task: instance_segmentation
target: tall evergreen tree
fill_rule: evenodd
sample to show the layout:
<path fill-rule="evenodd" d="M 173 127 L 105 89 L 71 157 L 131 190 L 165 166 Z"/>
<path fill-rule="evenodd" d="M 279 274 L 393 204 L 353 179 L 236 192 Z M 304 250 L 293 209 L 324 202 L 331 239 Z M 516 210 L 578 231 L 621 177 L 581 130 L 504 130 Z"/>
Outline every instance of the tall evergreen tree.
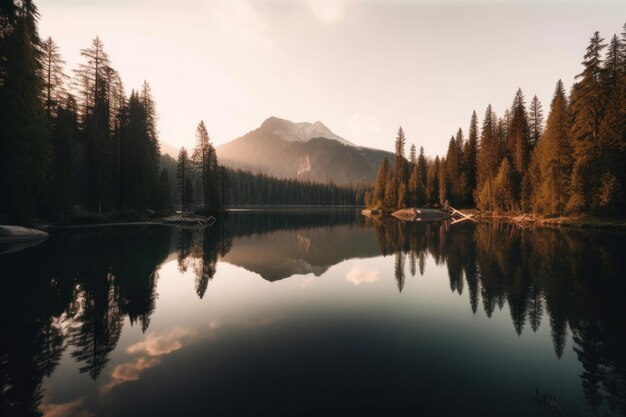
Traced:
<path fill-rule="evenodd" d="M 600 123 L 603 115 L 604 99 L 601 82 L 602 64 L 602 51 L 605 47 L 604 40 L 596 31 L 587 48 L 583 63 L 584 68 L 582 73 L 577 76 L 579 80 L 574 86 L 571 96 L 570 109 L 573 119 L 571 130 L 572 145 L 574 152 L 574 162 L 570 197 L 567 208 L 572 211 L 582 211 L 597 205 L 597 198 L 591 189 L 598 189 L 601 175 L 596 168 L 595 163 L 598 159 L 599 149 L 599 133 Z"/>
<path fill-rule="evenodd" d="M 110 139 L 109 84 L 110 75 L 107 70 L 110 66 L 109 58 L 100 39 L 96 36 L 90 47 L 81 50 L 81 55 L 85 61 L 75 70 L 78 95 L 80 121 L 82 125 L 85 143 L 87 148 L 88 170 L 87 174 L 89 195 L 88 204 L 100 212 L 106 203 L 112 189 L 111 170 L 111 162 L 113 150 Z"/>
<path fill-rule="evenodd" d="M 218 170 L 217 159 L 215 149 L 211 143 L 205 124 L 202 120 L 198 125 L 196 133 L 197 142 L 193 154 L 192 159 L 199 172 L 202 189 L 202 194 L 204 206 L 206 210 L 218 210 L 221 206 L 217 187 L 218 179 Z"/>
<path fill-rule="evenodd" d="M 521 89 L 518 89 L 511 109 L 511 119 L 507 134 L 507 149 L 517 173 L 520 177 L 524 175 L 528 167 L 530 156 L 530 132 L 524 97 Z"/>
<path fill-rule="evenodd" d="M 543 129 L 543 122 L 544 122 L 542 106 L 537 96 L 535 95 L 531 102 L 529 113 L 530 142 L 531 149 L 533 149 L 536 144 L 541 136 Z"/>
<path fill-rule="evenodd" d="M 394 190 L 394 194 L 399 187 L 402 182 L 406 183 L 408 179 L 407 165 L 405 157 L 405 152 L 406 138 L 402 127 L 399 127 L 396 138 L 395 143 L 395 149 L 394 170 L 393 174 Z M 393 196 L 393 201 L 397 200 L 397 196 Z"/>
<path fill-rule="evenodd" d="M 64 63 L 59 52 L 58 47 L 52 38 L 48 37 L 42 44 L 43 52 L 43 64 L 44 102 L 49 123 L 51 123 L 53 118 L 56 114 L 56 108 L 61 102 L 66 94 L 64 87 L 64 82 L 67 77 L 63 72 L 63 67 Z"/>
<path fill-rule="evenodd" d="M 417 162 L 417 166 L 419 171 L 419 175 L 425 187 L 427 180 L 426 180 L 428 173 L 428 163 L 425 156 L 424 149 L 423 147 L 420 147 L 420 150 Z"/>
<path fill-rule="evenodd" d="M 533 191 L 532 206 L 535 211 L 542 213 L 555 213 L 563 211 L 568 199 L 569 180 L 572 164 L 572 151 L 570 145 L 570 118 L 564 84 L 559 80 L 556 86 L 551 105 L 545 132 L 541 137 L 533 153 L 533 166 L 536 166 L 538 172 L 532 178 Z"/>
<path fill-rule="evenodd" d="M 477 172 L 478 150 L 478 124 L 476 112 L 473 111 L 470 123 L 469 134 L 468 139 L 464 147 L 465 171 L 467 175 L 466 198 L 466 204 L 474 205 L 473 191 L 476 189 L 477 183 Z"/>
<path fill-rule="evenodd" d="M 38 11 L 33 1 L 25 0 L 10 6 L 3 7 L 0 32 L 0 110 L 0 185 L 3 195 L 0 204 L 0 213 L 9 213 L 9 218 L 16 221 L 22 221 L 34 214 L 38 201 L 38 197 L 47 182 L 51 159 L 51 149 L 44 108 L 41 101 L 43 86 L 41 78 L 42 70 L 41 44 L 37 30 Z"/>
<path fill-rule="evenodd" d="M 481 189 L 484 184 L 494 178 L 497 172 L 501 158 L 501 155 L 499 151 L 497 125 L 498 124 L 497 117 L 493 111 L 491 105 L 488 105 L 483 120 L 479 146 L 477 168 L 477 188 Z"/>

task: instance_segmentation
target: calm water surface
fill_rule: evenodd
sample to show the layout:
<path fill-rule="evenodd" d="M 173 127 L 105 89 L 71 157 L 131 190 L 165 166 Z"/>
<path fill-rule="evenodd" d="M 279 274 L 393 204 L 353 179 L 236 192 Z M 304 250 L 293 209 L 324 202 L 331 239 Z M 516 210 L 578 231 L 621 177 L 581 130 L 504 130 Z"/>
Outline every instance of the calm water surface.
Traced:
<path fill-rule="evenodd" d="M 409 416 L 426 415 L 563 416 L 626 415 L 626 237 L 620 233 L 523 229 L 513 225 L 379 222 L 364 219 L 354 210 L 305 210 L 277 212 L 236 212 L 231 220 L 209 229 L 146 227 L 54 233 L 46 243 L 17 253 L 0 255 L 0 416 L 151 416 L 236 415 L 255 416 L 346 415 Z"/>

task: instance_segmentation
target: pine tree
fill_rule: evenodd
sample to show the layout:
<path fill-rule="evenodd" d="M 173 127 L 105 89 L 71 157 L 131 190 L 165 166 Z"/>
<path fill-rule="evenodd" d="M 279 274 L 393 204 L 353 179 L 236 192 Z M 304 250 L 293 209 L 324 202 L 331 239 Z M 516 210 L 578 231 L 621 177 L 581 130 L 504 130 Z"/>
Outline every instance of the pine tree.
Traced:
<path fill-rule="evenodd" d="M 543 213 L 555 213 L 563 211 L 568 199 L 569 180 L 572 164 L 572 151 L 570 145 L 570 118 L 564 84 L 559 80 L 556 86 L 552 101 L 545 131 L 538 142 L 533 155 L 533 164 L 537 165 L 538 171 L 533 181 L 533 189 L 532 206 L 535 211 Z"/>
<path fill-rule="evenodd" d="M 587 48 L 583 63 L 584 68 L 582 73 L 577 76 L 579 80 L 574 86 L 571 96 L 570 110 L 573 118 L 571 133 L 572 147 L 574 151 L 574 162 L 572 175 L 571 192 L 567 208 L 571 211 L 583 211 L 597 205 L 597 198 L 591 190 L 599 189 L 601 173 L 597 170 L 595 165 L 599 155 L 599 130 L 604 108 L 601 80 L 602 66 L 601 54 L 606 45 L 598 32 L 594 33 Z"/>
<path fill-rule="evenodd" d="M 518 89 L 511 110 L 511 119 L 507 134 L 507 145 L 508 153 L 511 157 L 515 170 L 520 178 L 524 175 L 528 167 L 530 156 L 530 132 L 527 113 L 524 100 L 524 96 L 521 89 Z"/>
<path fill-rule="evenodd" d="M 473 206 L 475 203 L 473 196 L 473 192 L 475 191 L 477 184 L 477 172 L 478 150 L 478 124 L 476 112 L 473 111 L 470 123 L 469 134 L 468 139 L 464 147 L 465 170 L 467 177 L 467 186 L 465 192 L 465 203 Z"/>
<path fill-rule="evenodd" d="M 110 139 L 110 85 L 108 81 L 112 78 L 109 70 L 110 66 L 109 58 L 100 39 L 96 37 L 89 48 L 81 49 L 81 56 L 86 60 L 75 70 L 76 78 L 76 88 L 78 92 L 79 114 L 87 148 L 88 170 L 87 174 L 89 195 L 88 204 L 100 212 L 107 203 L 107 198 L 112 189 L 112 161 L 115 150 Z"/>
<path fill-rule="evenodd" d="M 529 114 L 530 141 L 530 146 L 531 150 L 535 147 L 542 134 L 544 121 L 543 116 L 543 111 L 542 106 L 539 100 L 535 94 L 531 102 Z"/>
<path fill-rule="evenodd" d="M 221 204 L 219 200 L 218 186 L 218 167 L 216 153 L 215 149 L 210 141 L 207 129 L 203 121 L 200 121 L 197 127 L 196 135 L 197 143 L 193 153 L 192 159 L 200 175 L 200 180 L 201 184 L 203 201 L 205 210 L 219 210 Z"/>
<path fill-rule="evenodd" d="M 424 149 L 423 147 L 420 147 L 420 150 L 417 162 L 417 166 L 419 171 L 420 178 L 424 186 L 425 186 L 427 181 L 426 180 L 428 173 L 428 163 L 425 156 Z"/>
<path fill-rule="evenodd" d="M 43 62 L 44 102 L 49 123 L 51 124 L 53 118 L 56 114 L 56 108 L 61 102 L 66 94 L 64 83 L 67 77 L 63 72 L 63 67 L 64 63 L 59 52 L 58 47 L 52 38 L 48 37 L 42 44 L 43 50 Z"/>
<path fill-rule="evenodd" d="M 3 8 L 0 22 L 0 110 L 0 185 L 3 195 L 0 201 L 0 213 L 8 213 L 12 221 L 21 222 L 34 214 L 38 200 L 48 180 L 51 161 L 51 149 L 44 108 L 41 99 L 43 93 L 41 45 L 37 30 L 38 11 L 32 1 L 26 0 Z"/>
<path fill-rule="evenodd" d="M 397 135 L 395 142 L 395 150 L 394 169 L 393 180 L 395 187 L 394 193 L 397 193 L 397 189 L 402 182 L 406 183 L 408 179 L 407 166 L 405 156 L 405 148 L 406 140 L 404 132 L 402 128 L 403 127 L 399 127 Z"/>
<path fill-rule="evenodd" d="M 464 141 L 462 129 L 458 129 L 456 137 L 452 136 L 449 142 L 448 148 L 445 160 L 445 167 L 446 189 L 447 192 L 446 199 L 451 201 L 454 204 L 464 203 L 465 192 L 467 188 L 467 181 L 466 176 L 463 175 L 463 147 Z"/>
<path fill-rule="evenodd" d="M 157 176 L 159 175 L 160 149 L 156 125 L 157 118 L 156 107 L 149 84 L 145 80 L 139 96 L 143 109 L 143 120 L 144 132 L 142 132 L 143 141 L 142 152 L 143 157 L 142 166 L 142 181 L 144 185 L 144 189 L 147 190 L 149 196 L 158 196 Z M 148 198 L 146 203 L 158 204 L 158 198 Z"/>
<path fill-rule="evenodd" d="M 499 150 L 497 126 L 498 124 L 497 117 L 493 111 L 491 105 L 488 105 L 483 120 L 478 153 L 477 170 L 477 190 L 482 190 L 483 186 L 494 178 L 497 172 L 501 159 Z"/>
<path fill-rule="evenodd" d="M 625 202 L 626 182 L 626 123 L 626 112 L 623 107 L 626 100 L 626 76 L 622 71 L 622 61 L 625 57 L 621 56 L 623 48 L 618 37 L 614 36 L 609 44 L 604 66 L 601 75 L 601 82 L 604 98 L 604 114 L 600 123 L 599 136 L 598 157 L 595 162 L 596 168 L 600 174 L 600 191 L 598 197 L 598 208 L 606 214 L 617 214 L 626 212 Z"/>

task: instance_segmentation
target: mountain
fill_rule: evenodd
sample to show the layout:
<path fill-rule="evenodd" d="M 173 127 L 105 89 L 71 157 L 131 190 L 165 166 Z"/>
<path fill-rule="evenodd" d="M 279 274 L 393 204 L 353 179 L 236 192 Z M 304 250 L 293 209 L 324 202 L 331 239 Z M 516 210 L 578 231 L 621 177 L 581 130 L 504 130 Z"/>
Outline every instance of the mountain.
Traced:
<path fill-rule="evenodd" d="M 309 123 L 310 122 L 297 123 L 271 116 L 258 128 L 237 139 L 217 147 L 217 153 L 220 163 L 232 168 L 239 168 L 275 176 L 279 178 L 293 178 L 339 184 L 373 183 L 379 166 L 384 156 L 393 160 L 393 154 L 380 150 L 360 147 L 334 133 L 321 122 Z"/>
<path fill-rule="evenodd" d="M 179 149 L 168 143 L 163 141 L 160 141 L 160 150 L 161 154 L 168 155 L 175 159 L 179 158 L 178 157 Z"/>
<path fill-rule="evenodd" d="M 271 282 L 290 277 L 295 274 L 320 276 L 333 266 L 347 259 L 360 258 L 371 258 L 379 255 L 380 251 L 374 233 L 368 228 L 358 229 L 347 225 L 333 226 L 333 229 L 321 227 L 298 231 L 280 230 L 262 234 L 254 234 L 250 236 L 244 236 L 233 239 L 231 250 L 221 260 L 259 274 L 263 278 Z"/>

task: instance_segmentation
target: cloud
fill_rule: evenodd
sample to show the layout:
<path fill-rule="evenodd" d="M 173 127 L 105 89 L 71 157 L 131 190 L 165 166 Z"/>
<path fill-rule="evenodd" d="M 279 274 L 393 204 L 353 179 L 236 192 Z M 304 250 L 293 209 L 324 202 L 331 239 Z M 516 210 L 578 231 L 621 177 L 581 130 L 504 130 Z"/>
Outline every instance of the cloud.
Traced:
<path fill-rule="evenodd" d="M 186 329 L 177 327 L 162 335 L 152 334 L 148 336 L 145 340 L 132 345 L 127 348 L 127 353 L 132 354 L 139 353 L 143 351 L 150 356 L 158 356 L 166 354 L 179 349 L 182 347 L 182 339 L 189 336 L 194 336 L 198 333 L 193 329 Z"/>
<path fill-rule="evenodd" d="M 184 344 L 197 335 L 197 330 L 177 327 L 163 334 L 151 334 L 143 341 L 133 344 L 127 348 L 127 353 L 131 354 L 143 354 L 135 360 L 118 365 L 114 368 L 109 382 L 101 387 L 102 393 L 106 393 L 116 386 L 126 382 L 138 380 L 142 371 L 159 365 L 162 357 L 183 347 Z M 218 325 L 211 322 L 209 327 L 212 329 L 217 327 Z"/>
<path fill-rule="evenodd" d="M 313 14 L 321 23 L 328 24 L 334 23 L 341 20 L 345 17 L 348 0 L 308 0 L 307 2 L 310 9 Z"/>
<path fill-rule="evenodd" d="M 359 285 L 363 283 L 370 283 L 378 281 L 381 277 L 381 273 L 378 271 L 368 271 L 356 265 L 347 273 L 346 278 L 348 281 L 354 283 L 355 285 Z"/>
<path fill-rule="evenodd" d="M 350 133 L 350 139 L 356 139 L 356 141 L 363 140 L 364 138 L 377 137 L 381 132 L 380 122 L 376 117 L 363 115 L 358 112 L 354 114 L 347 120 L 346 125 Z"/>

